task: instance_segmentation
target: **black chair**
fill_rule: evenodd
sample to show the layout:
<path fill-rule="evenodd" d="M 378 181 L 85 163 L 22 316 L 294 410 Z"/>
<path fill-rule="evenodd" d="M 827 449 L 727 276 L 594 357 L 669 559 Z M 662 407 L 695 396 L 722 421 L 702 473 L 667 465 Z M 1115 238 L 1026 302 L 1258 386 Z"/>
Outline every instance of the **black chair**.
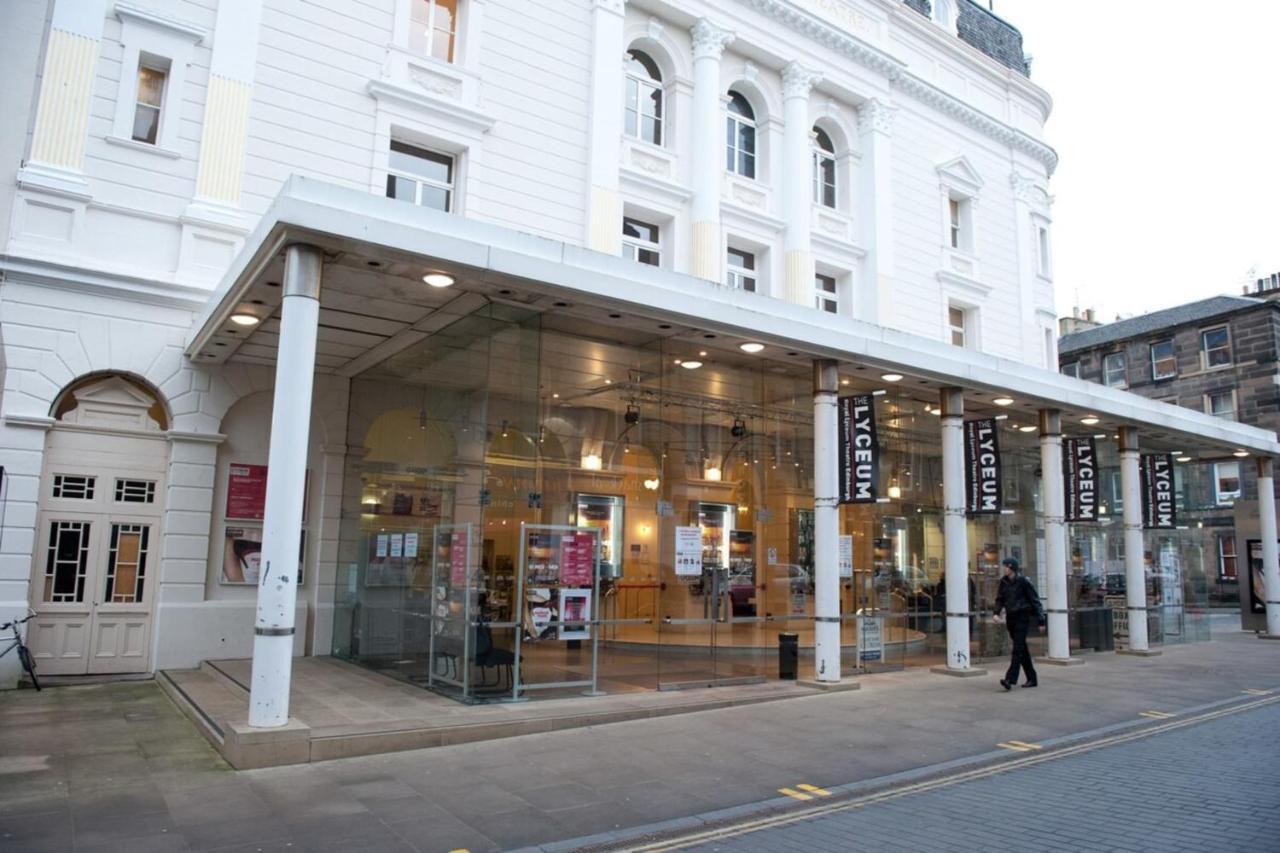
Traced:
<path fill-rule="evenodd" d="M 481 681 L 478 687 L 500 687 L 502 683 L 502 670 L 506 670 L 506 684 L 509 689 L 513 684 L 513 669 L 516 655 L 509 650 L 494 647 L 490 626 L 481 622 L 475 629 L 475 651 L 473 659 L 474 663 L 481 671 Z M 495 669 L 496 681 L 491 686 L 483 674 L 490 669 Z"/>

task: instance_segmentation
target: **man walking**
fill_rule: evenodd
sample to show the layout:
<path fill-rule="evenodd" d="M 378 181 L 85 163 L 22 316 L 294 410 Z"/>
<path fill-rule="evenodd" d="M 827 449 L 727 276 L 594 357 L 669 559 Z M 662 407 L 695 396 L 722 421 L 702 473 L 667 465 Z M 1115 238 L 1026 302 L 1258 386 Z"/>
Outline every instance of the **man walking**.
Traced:
<path fill-rule="evenodd" d="M 1012 649 L 1010 667 L 1000 684 L 1007 692 L 1017 683 L 1020 667 L 1025 673 L 1024 689 L 1037 687 L 1037 677 L 1027 645 L 1027 634 L 1033 617 L 1042 626 L 1045 621 L 1044 609 L 1032 583 L 1021 574 L 1018 561 L 1010 557 L 1003 560 L 1004 576 L 1001 580 L 995 601 L 995 611 L 993 619 L 997 624 L 1004 620 L 1012 642 Z"/>

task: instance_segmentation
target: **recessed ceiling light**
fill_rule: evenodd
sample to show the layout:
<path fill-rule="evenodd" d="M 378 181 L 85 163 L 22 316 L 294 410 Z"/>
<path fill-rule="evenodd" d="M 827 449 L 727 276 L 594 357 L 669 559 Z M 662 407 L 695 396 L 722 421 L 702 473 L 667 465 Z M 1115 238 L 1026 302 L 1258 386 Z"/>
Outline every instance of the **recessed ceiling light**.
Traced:
<path fill-rule="evenodd" d="M 230 316 L 230 320 L 237 325 L 242 326 L 253 326 L 259 324 L 261 319 L 254 315 L 247 313 L 237 313 Z"/>
<path fill-rule="evenodd" d="M 606 385 L 611 384 L 612 384 L 612 380 L 608 378 L 607 377 L 604 381 Z"/>
<path fill-rule="evenodd" d="M 553 399 L 559 399 L 560 396 L 559 393 L 553 393 L 552 396 Z"/>
<path fill-rule="evenodd" d="M 760 352 L 764 349 L 764 345 L 757 342 L 747 342 L 739 345 L 739 348 L 745 352 L 753 354 Z"/>
<path fill-rule="evenodd" d="M 994 404 L 1002 407 L 1012 405 L 1014 401 L 1011 397 L 1003 396 L 1001 397 L 997 397 L 992 400 Z"/>
<path fill-rule="evenodd" d="M 1237 449 L 1232 455 L 1239 458 L 1243 458 L 1249 455 L 1248 451 L 1241 449 Z"/>
<path fill-rule="evenodd" d="M 674 359 L 674 364 L 679 365 L 682 363 L 682 359 Z"/>
<path fill-rule="evenodd" d="M 1086 416 L 1081 418 L 1081 423 L 1087 426 L 1091 426 L 1096 424 L 1099 422 L 1099 418 L 1095 416 L 1091 415 Z"/>
<path fill-rule="evenodd" d="M 702 366 L 702 362 L 694 360 L 688 360 L 681 362 L 681 366 L 686 369 L 690 369 L 691 370 L 700 368 Z"/>
<path fill-rule="evenodd" d="M 446 273 L 440 272 L 431 272 L 423 275 L 423 281 L 430 286 L 437 288 L 445 288 L 451 286 L 455 283 L 454 277 Z"/>
<path fill-rule="evenodd" d="M 850 384 L 850 380 L 846 378 L 842 379 L 841 378 L 840 384 L 843 386 L 847 386 Z"/>
<path fill-rule="evenodd" d="M 1191 457 L 1187 455 L 1181 455 L 1176 457 L 1176 462 L 1183 463 L 1191 461 Z"/>
<path fill-rule="evenodd" d="M 1034 425 L 1024 425 L 1019 427 L 1018 426 L 1019 431 L 1026 433 L 1034 431 L 1038 428 Z"/>
<path fill-rule="evenodd" d="M 1000 421 L 1007 420 L 1009 416 L 1006 414 L 1000 414 L 995 416 L 994 415 L 994 420 Z"/>
<path fill-rule="evenodd" d="M 885 381 L 890 382 L 897 382 L 903 379 L 903 375 L 895 373 L 887 373 L 883 374 L 881 378 Z"/>
<path fill-rule="evenodd" d="M 1093 438 L 1098 439 L 1105 439 L 1107 436 L 1104 434 L 1095 434 L 1094 433 Z"/>
<path fill-rule="evenodd" d="M 707 355 L 707 351 L 700 351 L 699 354 L 700 357 L 706 357 Z"/>

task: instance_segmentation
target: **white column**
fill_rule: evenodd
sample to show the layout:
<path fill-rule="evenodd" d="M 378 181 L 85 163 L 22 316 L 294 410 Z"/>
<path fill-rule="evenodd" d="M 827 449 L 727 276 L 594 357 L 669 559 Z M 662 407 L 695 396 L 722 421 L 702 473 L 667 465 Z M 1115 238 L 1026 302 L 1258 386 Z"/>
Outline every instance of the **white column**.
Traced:
<path fill-rule="evenodd" d="M 940 669 L 950 674 L 962 674 L 973 671 L 970 666 L 970 647 L 968 581 L 968 549 L 966 523 L 964 453 L 963 436 L 963 394 L 959 388 L 943 388 L 940 393 L 943 491 L 944 563 L 946 598 L 947 664 Z"/>
<path fill-rule="evenodd" d="M 715 281 L 721 281 L 722 257 L 720 214 L 722 176 L 725 169 L 725 147 L 720 69 L 722 51 L 734 38 L 733 34 L 716 26 L 705 18 L 699 20 L 692 29 L 694 61 L 694 94 L 693 99 L 691 169 L 693 196 L 691 208 L 692 228 L 692 273 L 698 277 Z"/>
<path fill-rule="evenodd" d="M 262 557 L 253 653 L 249 724 L 256 727 L 284 726 L 288 721 L 298 565 L 314 372 L 323 253 L 316 247 L 294 244 L 287 247 L 268 462 L 268 475 Z"/>
<path fill-rule="evenodd" d="M 1042 409 L 1039 413 L 1041 461 L 1041 480 L 1046 566 L 1047 597 L 1048 659 L 1063 662 L 1070 658 L 1068 617 L 1066 549 L 1064 517 L 1065 513 L 1061 424 L 1060 412 L 1055 409 Z"/>
<path fill-rule="evenodd" d="M 814 365 L 814 478 L 815 500 L 814 523 L 815 564 L 815 678 L 821 682 L 838 682 L 841 677 L 841 638 L 839 576 L 839 515 L 837 479 L 838 375 L 836 362 L 828 360 L 815 360 Z"/>
<path fill-rule="evenodd" d="M 592 18 L 591 116 L 589 146 L 590 195 L 586 238 L 588 247 L 597 251 L 617 255 L 621 250 L 622 204 L 619 189 L 619 157 L 623 129 L 624 57 L 625 45 L 623 0 L 595 0 Z"/>
<path fill-rule="evenodd" d="M 1275 637 L 1280 636 L 1280 559 L 1278 559 L 1276 510 L 1273 474 L 1273 460 L 1269 457 L 1258 457 L 1257 464 L 1258 508 L 1260 519 L 1260 532 L 1263 567 L 1263 581 L 1265 596 L 1267 635 Z"/>
<path fill-rule="evenodd" d="M 811 122 L 809 114 L 809 96 L 812 88 L 823 76 L 792 61 L 782 71 L 784 94 L 784 133 L 781 169 L 784 219 L 787 223 L 784 238 L 786 299 L 794 303 L 813 305 L 814 261 L 811 246 L 812 182 L 812 163 Z"/>
<path fill-rule="evenodd" d="M 869 322 L 884 325 L 889 319 L 889 303 L 895 274 L 893 216 L 892 171 L 892 126 L 896 108 L 874 97 L 858 109 L 860 144 L 862 156 L 859 168 L 858 218 L 862 244 L 868 253 L 862 263 L 863 271 L 856 300 L 858 318 Z"/>
<path fill-rule="evenodd" d="M 1144 544 L 1139 463 L 1138 435 L 1136 427 L 1120 427 L 1120 467 L 1123 502 L 1124 551 L 1129 637 L 1128 651 L 1143 654 L 1149 652 L 1144 554 Z"/>

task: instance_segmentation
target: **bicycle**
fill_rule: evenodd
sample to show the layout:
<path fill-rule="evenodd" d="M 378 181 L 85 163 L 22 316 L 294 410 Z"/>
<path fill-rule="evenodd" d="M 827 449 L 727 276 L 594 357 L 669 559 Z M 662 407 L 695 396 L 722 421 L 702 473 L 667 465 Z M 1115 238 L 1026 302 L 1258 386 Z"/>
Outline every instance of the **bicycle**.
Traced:
<path fill-rule="evenodd" d="M 0 626 L 0 633 L 10 629 L 13 635 L 9 644 L 0 654 L 0 658 L 4 657 L 11 651 L 16 648 L 21 665 L 31 679 L 32 684 L 37 691 L 41 690 L 35 671 L 35 663 L 17 627 L 38 615 L 34 610 L 29 610 L 28 616 L 13 620 Z"/>

